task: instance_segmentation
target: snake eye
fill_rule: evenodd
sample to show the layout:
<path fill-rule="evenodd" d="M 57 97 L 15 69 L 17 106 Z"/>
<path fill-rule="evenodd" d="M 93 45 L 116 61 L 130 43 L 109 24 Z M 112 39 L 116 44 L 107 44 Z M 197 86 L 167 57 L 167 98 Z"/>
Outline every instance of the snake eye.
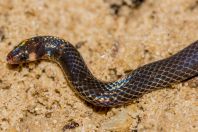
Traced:
<path fill-rule="evenodd" d="M 29 57 L 25 54 L 22 54 L 20 58 L 22 60 L 27 60 L 28 58 Z"/>

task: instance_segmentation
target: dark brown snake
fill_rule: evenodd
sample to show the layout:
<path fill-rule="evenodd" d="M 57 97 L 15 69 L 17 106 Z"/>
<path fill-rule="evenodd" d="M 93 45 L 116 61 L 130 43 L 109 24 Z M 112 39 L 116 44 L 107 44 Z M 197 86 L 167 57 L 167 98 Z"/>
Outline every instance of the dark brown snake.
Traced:
<path fill-rule="evenodd" d="M 8 64 L 17 64 L 24 63 L 41 59 L 47 59 L 52 60 L 59 64 L 63 70 L 68 80 L 74 88 L 77 94 L 85 100 L 97 106 L 112 107 L 125 104 L 130 102 L 136 98 L 140 98 L 143 94 L 162 88 L 166 88 L 171 86 L 172 84 L 181 82 L 198 75 L 198 41 L 193 43 L 184 49 L 172 56 L 168 58 L 151 63 L 140 67 L 118 80 L 111 82 L 106 82 L 99 80 L 95 77 L 92 74 L 88 68 L 79 52 L 75 48 L 72 44 L 56 37 L 50 36 L 38 36 L 23 41 L 13 50 L 8 54 L 7 58 Z"/>

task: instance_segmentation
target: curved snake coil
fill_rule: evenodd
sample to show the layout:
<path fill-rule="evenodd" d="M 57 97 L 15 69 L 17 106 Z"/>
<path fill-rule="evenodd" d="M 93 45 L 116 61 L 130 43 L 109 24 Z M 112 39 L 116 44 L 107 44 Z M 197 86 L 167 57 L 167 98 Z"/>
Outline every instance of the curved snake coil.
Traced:
<path fill-rule="evenodd" d="M 41 59 L 47 59 L 52 60 L 59 64 L 63 70 L 66 76 L 69 81 L 73 86 L 77 94 L 85 100 L 97 106 L 112 107 L 125 104 L 131 102 L 133 99 L 141 97 L 144 94 L 160 88 L 165 88 L 170 86 L 175 83 L 181 82 L 198 75 L 198 41 L 193 43 L 192 44 L 176 54 L 168 58 L 145 65 L 136 69 L 120 79 L 113 82 L 106 82 L 99 80 L 93 76 L 84 61 L 79 52 L 75 49 L 73 45 L 66 41 L 52 36 L 38 36 L 23 41 L 13 50 L 8 54 L 7 58 L 8 64 L 17 64 L 24 63 Z"/>

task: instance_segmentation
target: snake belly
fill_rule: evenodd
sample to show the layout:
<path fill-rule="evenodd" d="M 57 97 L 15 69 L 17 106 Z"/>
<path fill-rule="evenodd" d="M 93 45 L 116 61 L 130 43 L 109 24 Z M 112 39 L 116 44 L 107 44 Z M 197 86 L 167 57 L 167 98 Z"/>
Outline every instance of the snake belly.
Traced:
<path fill-rule="evenodd" d="M 7 56 L 7 60 L 9 64 L 16 64 L 25 63 L 36 60 L 41 59 L 46 59 L 51 60 L 59 64 L 65 74 L 67 79 L 74 89 L 77 94 L 85 100 L 96 106 L 108 107 L 112 107 L 121 105 L 129 103 L 133 100 L 140 97 L 144 94 L 161 88 L 166 88 L 171 86 L 172 84 L 181 82 L 198 75 L 198 40 L 190 45 L 177 53 L 165 59 L 153 62 L 140 67 L 121 78 L 117 80 L 112 82 L 108 82 L 102 81 L 93 76 L 93 75 L 88 68 L 79 52 L 77 50 L 72 44 L 62 39 L 56 37 L 50 36 L 37 36 L 23 41 L 10 52 Z"/>

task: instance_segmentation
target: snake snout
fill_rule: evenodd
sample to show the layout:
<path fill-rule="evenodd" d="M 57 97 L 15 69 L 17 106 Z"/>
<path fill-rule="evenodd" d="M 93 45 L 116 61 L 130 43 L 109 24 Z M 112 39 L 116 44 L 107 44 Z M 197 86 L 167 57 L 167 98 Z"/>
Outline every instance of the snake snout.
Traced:
<path fill-rule="evenodd" d="M 11 55 L 9 53 L 6 58 L 6 59 L 9 64 L 13 64 L 13 59 Z"/>

